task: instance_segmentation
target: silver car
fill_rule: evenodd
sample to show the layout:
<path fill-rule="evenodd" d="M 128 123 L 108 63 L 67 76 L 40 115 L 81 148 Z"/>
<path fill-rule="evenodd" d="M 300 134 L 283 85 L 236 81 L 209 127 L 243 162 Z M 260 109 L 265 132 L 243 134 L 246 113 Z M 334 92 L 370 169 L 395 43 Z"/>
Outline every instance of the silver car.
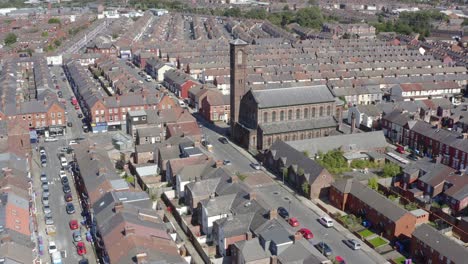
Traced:
<path fill-rule="evenodd" d="M 45 217 L 45 224 L 48 225 L 53 225 L 54 223 L 54 221 L 52 217 Z"/>
<path fill-rule="evenodd" d="M 73 232 L 73 240 L 76 242 L 78 242 L 82 240 L 81 233 L 79 230 L 77 230 Z"/>
<path fill-rule="evenodd" d="M 44 214 L 46 214 L 51 213 L 51 209 L 49 205 L 44 205 L 43 208 Z"/>
<path fill-rule="evenodd" d="M 43 195 L 42 200 L 43 205 L 49 205 L 49 197 L 44 196 Z"/>
<path fill-rule="evenodd" d="M 344 243 L 352 249 L 354 250 L 358 250 L 361 249 L 361 245 L 360 242 L 354 239 L 347 239 L 349 240 L 344 240 Z"/>

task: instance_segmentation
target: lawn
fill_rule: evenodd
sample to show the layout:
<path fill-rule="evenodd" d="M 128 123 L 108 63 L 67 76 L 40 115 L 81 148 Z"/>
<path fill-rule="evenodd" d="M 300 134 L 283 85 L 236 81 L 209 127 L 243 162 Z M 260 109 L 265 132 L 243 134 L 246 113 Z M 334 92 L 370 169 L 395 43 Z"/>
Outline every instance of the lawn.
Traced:
<path fill-rule="evenodd" d="M 380 237 L 376 237 L 368 241 L 373 245 L 374 249 L 375 248 L 386 244 L 389 243 Z"/>
<path fill-rule="evenodd" d="M 403 257 L 400 257 L 392 260 L 396 263 L 399 264 L 404 264 L 406 259 L 406 258 L 402 256 Z"/>
<path fill-rule="evenodd" d="M 365 238 L 370 236 L 374 234 L 374 233 L 367 229 L 364 230 L 359 232 L 360 235 Z"/>

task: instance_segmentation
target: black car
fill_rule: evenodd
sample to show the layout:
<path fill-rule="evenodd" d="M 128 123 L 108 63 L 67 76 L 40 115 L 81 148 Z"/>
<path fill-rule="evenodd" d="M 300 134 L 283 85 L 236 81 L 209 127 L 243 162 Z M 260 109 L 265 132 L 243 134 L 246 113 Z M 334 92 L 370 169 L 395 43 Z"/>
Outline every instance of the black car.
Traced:
<path fill-rule="evenodd" d="M 322 253 L 322 254 L 326 256 L 330 256 L 332 254 L 332 250 L 327 244 L 323 242 L 320 242 L 314 246 Z"/>
<path fill-rule="evenodd" d="M 83 116 L 80 112 L 78 115 L 78 118 L 82 118 Z"/>
<path fill-rule="evenodd" d="M 228 141 L 225 137 L 221 137 L 218 139 L 221 143 L 226 144 L 228 143 Z"/>
<path fill-rule="evenodd" d="M 289 218 L 289 214 L 287 210 L 285 208 L 281 207 L 280 206 L 277 210 L 278 213 L 282 218 L 287 219 Z"/>
<path fill-rule="evenodd" d="M 407 156 L 410 160 L 416 161 L 420 159 L 414 154 L 411 154 Z"/>
<path fill-rule="evenodd" d="M 69 185 L 69 181 L 67 177 L 63 177 L 62 179 L 61 177 L 61 181 L 64 186 L 67 185 Z"/>
<path fill-rule="evenodd" d="M 68 214 L 72 214 L 75 213 L 75 209 L 73 204 L 71 203 L 67 203 L 66 206 L 66 210 Z"/>
<path fill-rule="evenodd" d="M 79 141 L 85 140 L 85 138 L 83 137 L 78 137 L 72 140 Z"/>
<path fill-rule="evenodd" d="M 78 264 L 88 264 L 89 263 L 88 259 L 81 259 Z"/>
<path fill-rule="evenodd" d="M 41 161 L 47 161 L 47 156 L 45 154 L 41 154 L 40 157 Z"/>
<path fill-rule="evenodd" d="M 66 193 L 70 193 L 71 191 L 71 189 L 68 183 L 66 184 L 64 184 L 63 187 L 63 192 Z"/>
<path fill-rule="evenodd" d="M 73 125 L 73 123 L 71 122 L 67 122 L 67 126 L 70 127 L 74 126 Z"/>

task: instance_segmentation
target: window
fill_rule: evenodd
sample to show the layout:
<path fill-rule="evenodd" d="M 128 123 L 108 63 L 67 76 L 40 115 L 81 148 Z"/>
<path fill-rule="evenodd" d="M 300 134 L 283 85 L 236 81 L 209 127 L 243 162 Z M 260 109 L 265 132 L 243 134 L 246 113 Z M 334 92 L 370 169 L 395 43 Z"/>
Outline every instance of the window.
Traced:
<path fill-rule="evenodd" d="M 101 115 L 104 115 L 104 110 L 100 110 Z"/>
<path fill-rule="evenodd" d="M 311 117 L 314 118 L 315 118 L 316 114 L 316 110 L 317 109 L 313 108 L 312 109 Z"/>
<path fill-rule="evenodd" d="M 310 109 L 306 108 L 304 110 L 304 119 L 308 119 L 308 114 L 309 110 Z"/>
<path fill-rule="evenodd" d="M 263 123 L 267 123 L 268 121 L 268 113 L 266 112 L 264 112 L 263 117 Z"/>
<path fill-rule="evenodd" d="M 288 120 L 292 120 L 292 115 L 293 111 L 291 110 L 289 110 L 288 113 Z"/>
<path fill-rule="evenodd" d="M 109 109 L 109 113 L 112 114 L 113 113 L 113 109 L 111 109 L 113 108 Z"/>
<path fill-rule="evenodd" d="M 45 114 L 41 114 L 41 118 L 44 119 L 45 118 Z"/>
<path fill-rule="evenodd" d="M 331 106 L 327 106 L 327 116 L 330 116 L 331 114 Z"/>
<path fill-rule="evenodd" d="M 322 117 L 324 113 L 324 111 L 323 107 L 322 105 L 319 109 L 319 116 Z"/>
<path fill-rule="evenodd" d="M 272 114 L 272 122 L 275 122 L 276 120 L 276 111 L 273 111 Z"/>
<path fill-rule="evenodd" d="M 98 115 L 99 114 L 99 110 L 95 110 L 95 114 Z"/>
<path fill-rule="evenodd" d="M 57 113 L 57 117 L 60 118 L 62 117 L 62 115 L 59 111 L 59 113 Z"/>
<path fill-rule="evenodd" d="M 284 121 L 284 112 L 282 109 L 280 112 L 280 121 Z"/>
<path fill-rule="evenodd" d="M 51 118 L 55 118 L 55 113 L 51 113 Z"/>
<path fill-rule="evenodd" d="M 142 120 L 146 120 L 146 116 L 142 116 Z"/>
<path fill-rule="evenodd" d="M 300 119 L 301 112 L 300 109 L 297 109 L 296 112 L 296 119 Z"/>
<path fill-rule="evenodd" d="M 113 118 L 111 114 L 109 117 L 109 121 L 113 121 Z"/>

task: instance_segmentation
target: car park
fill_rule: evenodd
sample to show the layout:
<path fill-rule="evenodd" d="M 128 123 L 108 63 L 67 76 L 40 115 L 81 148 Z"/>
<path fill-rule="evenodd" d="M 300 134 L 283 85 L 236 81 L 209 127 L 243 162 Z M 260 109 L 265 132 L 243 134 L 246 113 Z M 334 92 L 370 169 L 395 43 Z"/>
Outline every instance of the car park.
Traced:
<path fill-rule="evenodd" d="M 56 243 L 53 241 L 49 241 L 49 249 L 48 247 L 49 254 L 51 254 L 58 251 Z"/>
<path fill-rule="evenodd" d="M 326 227 L 333 227 L 333 220 L 329 217 L 327 216 L 323 216 L 319 218 L 319 222 Z"/>
<path fill-rule="evenodd" d="M 75 213 L 75 209 L 73 204 L 71 203 L 67 203 L 66 206 L 66 210 L 68 214 L 72 214 Z"/>
<path fill-rule="evenodd" d="M 319 243 L 314 246 L 323 254 L 323 255 L 328 256 L 332 255 L 332 250 L 330 246 L 324 242 L 319 242 Z"/>
<path fill-rule="evenodd" d="M 282 207 L 278 207 L 277 211 L 279 215 L 283 218 L 287 220 L 289 218 L 289 214 L 287 210 L 286 209 Z"/>
<path fill-rule="evenodd" d="M 311 239 L 313 238 L 313 234 L 309 229 L 305 228 L 301 228 L 298 232 L 300 232 L 305 239 Z"/>
<path fill-rule="evenodd" d="M 74 242 L 78 242 L 82 240 L 81 233 L 79 230 L 77 230 L 73 232 L 73 238 Z"/>
<path fill-rule="evenodd" d="M 75 230 L 79 228 L 79 224 L 77 220 L 70 220 L 69 222 L 69 226 L 71 230 Z"/>
<path fill-rule="evenodd" d="M 361 244 L 358 240 L 354 239 L 348 239 L 343 241 L 347 246 L 354 250 L 358 250 L 361 249 Z"/>
<path fill-rule="evenodd" d="M 253 169 L 258 170 L 262 169 L 261 168 L 261 165 L 257 163 L 251 163 L 250 165 Z"/>
<path fill-rule="evenodd" d="M 84 242 L 78 242 L 77 245 L 77 253 L 80 257 L 81 256 L 86 254 L 86 248 Z"/>
<path fill-rule="evenodd" d="M 293 217 L 288 219 L 288 223 L 293 227 L 298 227 L 300 225 L 298 220 L 296 219 L 298 218 Z"/>

